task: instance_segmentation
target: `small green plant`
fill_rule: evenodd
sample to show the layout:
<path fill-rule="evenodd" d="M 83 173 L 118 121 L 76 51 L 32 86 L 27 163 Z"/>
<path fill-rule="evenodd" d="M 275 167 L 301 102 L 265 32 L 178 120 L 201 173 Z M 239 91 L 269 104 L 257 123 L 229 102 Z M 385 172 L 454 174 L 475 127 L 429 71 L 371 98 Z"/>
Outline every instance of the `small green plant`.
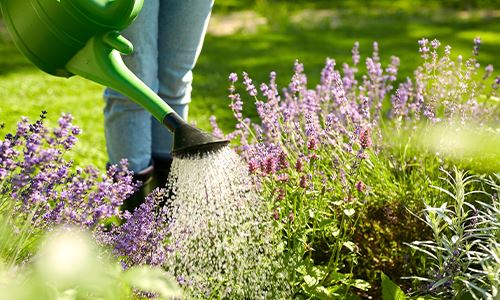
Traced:
<path fill-rule="evenodd" d="M 405 277 L 423 283 L 416 294 L 426 294 L 449 299 L 459 299 L 467 295 L 477 299 L 497 299 L 499 278 L 498 239 L 500 232 L 500 205 L 498 197 L 498 181 L 500 177 L 491 178 L 486 181 L 477 176 L 468 174 L 455 168 L 452 173 L 444 171 L 447 176 L 443 179 L 451 188 L 434 187 L 451 198 L 451 202 L 443 204 L 439 207 L 434 207 L 426 204 L 422 221 L 432 230 L 434 240 L 424 241 L 415 241 L 407 245 L 424 255 L 427 261 L 427 273 L 420 276 Z M 495 191 L 492 195 L 486 191 L 474 189 L 468 190 L 469 184 L 486 182 Z M 473 195 L 475 202 L 470 201 Z M 485 201 L 481 198 L 490 198 Z"/>

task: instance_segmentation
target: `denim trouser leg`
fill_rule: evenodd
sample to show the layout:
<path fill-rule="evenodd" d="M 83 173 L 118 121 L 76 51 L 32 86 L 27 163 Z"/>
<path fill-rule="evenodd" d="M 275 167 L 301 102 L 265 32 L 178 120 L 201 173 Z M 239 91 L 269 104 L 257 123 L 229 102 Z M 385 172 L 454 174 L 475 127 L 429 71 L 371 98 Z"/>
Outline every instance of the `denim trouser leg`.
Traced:
<path fill-rule="evenodd" d="M 188 105 L 191 100 L 191 93 L 193 76 L 192 72 L 201 50 L 214 0 L 162 0 L 160 4 L 159 51 L 159 95 L 183 118 L 187 121 L 188 111 Z M 172 134 L 154 119 L 152 126 L 152 153 L 153 157 L 165 158 L 169 157 L 172 150 Z M 175 53 L 175 55 L 161 55 L 167 53 Z"/>
<path fill-rule="evenodd" d="M 165 100 L 182 118 L 187 118 L 188 106 L 191 95 L 192 70 L 200 51 L 213 0 L 147 0 L 138 17 L 131 26 L 124 31 L 123 35 L 134 44 L 134 54 L 124 57 L 125 64 L 142 80 Z M 130 170 L 138 172 L 149 166 L 153 155 L 165 158 L 170 156 L 172 145 L 172 137 L 167 128 L 154 119 L 151 114 L 135 103 L 119 93 L 108 88 L 104 96 L 106 103 L 104 111 L 106 141 L 110 163 L 114 164 L 123 158 L 128 158 Z"/>

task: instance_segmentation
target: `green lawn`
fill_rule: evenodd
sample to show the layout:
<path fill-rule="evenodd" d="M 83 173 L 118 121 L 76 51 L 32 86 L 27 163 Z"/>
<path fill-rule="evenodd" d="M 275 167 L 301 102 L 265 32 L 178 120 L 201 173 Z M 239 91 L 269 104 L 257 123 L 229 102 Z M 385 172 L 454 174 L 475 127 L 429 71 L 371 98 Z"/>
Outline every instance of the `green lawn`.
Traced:
<path fill-rule="evenodd" d="M 204 48 L 195 71 L 193 102 L 191 106 L 191 121 L 195 121 L 203 129 L 209 129 L 208 117 L 215 114 L 224 130 L 229 130 L 233 125 L 227 97 L 227 78 L 229 73 L 246 71 L 258 83 L 265 81 L 272 70 L 278 73 L 278 81 L 283 87 L 291 77 L 294 59 L 298 59 L 303 62 L 312 88 L 317 80 L 326 57 L 336 58 L 338 64 L 350 61 L 350 54 L 353 43 L 359 40 L 362 56 L 371 53 L 371 43 L 378 40 L 383 62 L 387 62 L 392 54 L 401 57 L 401 78 L 409 74 L 420 63 L 417 40 L 423 37 L 431 39 L 438 38 L 444 44 L 450 44 L 455 54 L 460 53 L 467 57 L 471 52 L 472 40 L 475 36 L 481 36 L 483 42 L 480 53 L 480 61 L 483 65 L 492 64 L 498 67 L 495 55 L 500 50 L 500 14 L 494 11 L 470 13 L 466 14 L 449 11 L 439 11 L 417 14 L 398 12 L 367 11 L 351 13 L 327 10 L 289 10 L 287 6 L 270 3 L 256 8 L 267 23 L 256 27 L 250 26 L 230 34 L 221 35 L 219 31 L 227 28 L 225 21 L 233 12 L 228 12 L 219 7 L 214 10 L 214 25 L 207 36 Z M 79 78 L 64 79 L 49 76 L 39 71 L 19 54 L 2 25 L 0 25 L 0 121 L 6 124 L 6 130 L 12 130 L 22 115 L 35 119 L 43 109 L 49 111 L 48 122 L 54 125 L 60 113 L 69 112 L 75 116 L 75 122 L 84 131 L 75 152 L 71 154 L 78 164 L 92 164 L 104 168 L 106 157 L 102 111 L 104 103 L 101 96 L 102 87 Z M 252 115 L 252 105 L 246 104 L 246 110 Z M 302 14 L 302 19 L 296 16 Z"/>

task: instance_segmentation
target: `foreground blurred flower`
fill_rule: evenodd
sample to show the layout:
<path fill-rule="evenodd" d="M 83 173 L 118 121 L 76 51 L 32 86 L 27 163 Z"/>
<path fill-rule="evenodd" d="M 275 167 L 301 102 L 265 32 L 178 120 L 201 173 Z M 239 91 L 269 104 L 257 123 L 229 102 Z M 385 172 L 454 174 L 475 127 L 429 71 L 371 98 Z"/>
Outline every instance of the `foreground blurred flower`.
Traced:
<path fill-rule="evenodd" d="M 28 264 L 5 273 L 0 268 L 0 282 L 2 282 L 2 293 L 0 293 L 0 299 L 16 299 L 21 300 L 44 299 L 50 300 L 54 299 L 130 299 L 135 291 L 142 291 L 165 299 L 180 298 L 182 294 L 174 279 L 165 274 L 162 270 L 148 267 L 141 267 L 133 268 L 123 271 L 119 264 L 110 260 L 97 246 L 92 240 L 91 234 L 80 229 L 64 227 L 56 230 L 48 235 L 42 244 L 34 260 L 34 265 Z"/>

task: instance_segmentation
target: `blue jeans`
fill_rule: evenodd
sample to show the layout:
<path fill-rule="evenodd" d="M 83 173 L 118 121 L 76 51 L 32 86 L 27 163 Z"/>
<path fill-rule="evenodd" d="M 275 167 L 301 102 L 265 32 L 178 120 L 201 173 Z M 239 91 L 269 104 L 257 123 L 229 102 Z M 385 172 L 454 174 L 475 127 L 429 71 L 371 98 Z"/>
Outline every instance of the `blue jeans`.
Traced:
<path fill-rule="evenodd" d="M 193 78 L 192 71 L 201 50 L 213 3 L 213 0 L 145 0 L 144 6 L 137 19 L 122 34 L 134 44 L 134 54 L 123 57 L 125 64 L 183 118 L 187 120 L 188 108 L 191 98 L 192 82 Z M 150 166 L 153 157 L 167 159 L 171 156 L 172 144 L 172 134 L 146 110 L 117 91 L 107 88 L 104 94 L 106 104 L 104 112 L 106 143 L 110 164 L 116 164 L 123 158 L 129 159 L 129 168 L 136 173 Z"/>

